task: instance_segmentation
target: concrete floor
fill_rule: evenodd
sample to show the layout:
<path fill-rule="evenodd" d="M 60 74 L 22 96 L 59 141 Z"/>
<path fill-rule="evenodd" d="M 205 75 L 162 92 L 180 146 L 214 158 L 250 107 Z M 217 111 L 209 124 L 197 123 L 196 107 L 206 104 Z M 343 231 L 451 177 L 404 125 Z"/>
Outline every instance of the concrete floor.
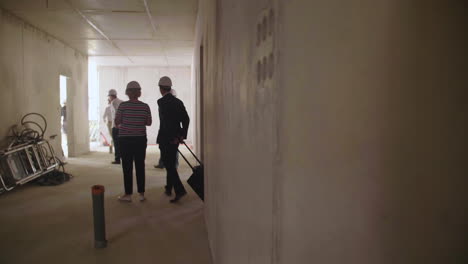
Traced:
<path fill-rule="evenodd" d="M 123 180 L 120 166 L 109 164 L 111 157 L 109 153 L 96 152 L 77 158 L 71 158 L 66 168 L 74 177 L 71 181 L 59 186 L 46 187 L 30 184 L 18 188 L 9 193 L 0 195 L 0 264 L 19 263 L 121 263 L 210 264 L 211 260 L 203 214 L 203 204 L 185 181 L 191 174 L 190 168 L 181 160 L 180 173 L 189 195 L 178 204 L 169 204 L 169 198 L 163 195 L 163 187 L 165 183 L 165 171 L 152 168 L 158 157 L 155 147 L 150 147 L 147 155 L 146 174 L 146 189 L 147 201 L 140 203 L 135 195 L 133 203 L 121 203 L 116 200 L 117 196 L 123 192 Z M 106 186 L 105 203 L 108 247 L 104 249 L 94 249 L 94 244 L 91 199 L 91 187 L 94 183 Z"/>

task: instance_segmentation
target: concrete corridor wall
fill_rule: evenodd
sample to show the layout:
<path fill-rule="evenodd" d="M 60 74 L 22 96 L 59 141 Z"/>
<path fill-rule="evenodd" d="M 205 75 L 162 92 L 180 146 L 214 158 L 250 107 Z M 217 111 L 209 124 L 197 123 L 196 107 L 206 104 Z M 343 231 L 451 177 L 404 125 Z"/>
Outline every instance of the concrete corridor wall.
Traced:
<path fill-rule="evenodd" d="M 467 170 L 466 140 L 468 120 L 465 90 L 467 86 L 465 61 L 466 47 L 466 19 L 464 13 L 466 6 L 462 1 L 402 1 L 328 1 L 289 1 L 283 5 L 284 25 L 282 66 L 283 108 L 281 120 L 281 187 L 281 241 L 280 254 L 282 263 L 352 263 L 459 264 L 468 262 L 466 227 L 468 220 L 468 208 L 465 187 L 468 183 Z"/>
<path fill-rule="evenodd" d="M 48 119 L 48 129 L 46 137 L 55 134 L 59 136 L 52 142 L 57 154 L 61 153 L 60 136 L 61 138 L 59 75 L 66 75 L 69 79 L 67 108 L 68 114 L 68 126 L 69 156 L 75 156 L 89 151 L 87 71 L 87 57 L 81 54 L 44 32 L 0 9 L 0 102 L 0 137 L 3 142 L 11 126 L 18 123 L 23 115 L 30 112 L 37 112 L 43 114 Z"/>
<path fill-rule="evenodd" d="M 329 0 L 253 1 L 201 0 L 197 29 L 197 44 L 204 47 L 204 68 L 194 70 L 198 75 L 202 70 L 205 77 L 202 94 L 199 77 L 195 78 L 199 96 L 205 104 L 197 110 L 204 120 L 198 127 L 202 134 L 199 140 L 204 143 L 206 198 L 206 219 L 213 259 L 215 264 L 240 263 L 328 264 L 357 263 L 442 263 L 459 264 L 467 262 L 466 226 L 468 210 L 465 192 L 467 165 L 466 155 L 467 111 L 463 91 L 466 87 L 464 52 L 467 43 L 464 37 L 464 4 L 460 1 L 341 1 Z M 271 6 L 276 12 L 275 73 L 267 90 L 256 82 L 257 17 Z M 199 47 L 196 47 L 195 67 L 200 67 Z"/>
<path fill-rule="evenodd" d="M 214 263 L 272 263 L 273 250 L 279 229 L 275 219 L 274 191 L 278 165 L 273 162 L 277 154 L 277 142 L 276 133 L 278 112 L 274 105 L 277 87 L 273 81 L 277 76 L 269 80 L 270 87 L 257 85 L 256 38 L 257 21 L 265 7 L 269 6 L 269 1 L 240 1 L 200 1 L 199 14 L 197 25 L 197 43 L 194 60 L 197 94 L 204 104 L 197 109 L 203 123 L 199 123 L 200 140 L 204 150 L 206 181 L 206 200 L 205 213 Z M 203 46 L 204 68 L 200 69 L 200 46 Z M 199 73 L 203 72 L 203 89 Z"/>

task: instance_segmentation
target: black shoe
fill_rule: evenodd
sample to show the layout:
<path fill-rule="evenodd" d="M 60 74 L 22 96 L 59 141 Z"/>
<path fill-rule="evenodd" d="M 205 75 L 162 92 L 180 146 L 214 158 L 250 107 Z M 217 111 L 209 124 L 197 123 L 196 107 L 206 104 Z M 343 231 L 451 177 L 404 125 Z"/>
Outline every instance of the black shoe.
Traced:
<path fill-rule="evenodd" d="M 111 164 L 121 164 L 121 162 L 119 161 L 112 161 Z"/>
<path fill-rule="evenodd" d="M 187 192 L 184 192 L 180 194 L 176 194 L 176 195 L 174 199 L 170 200 L 171 203 L 175 203 L 179 201 L 181 198 L 187 194 Z"/>
<path fill-rule="evenodd" d="M 167 196 L 171 196 L 172 194 L 172 193 L 171 189 L 165 188 L 165 190 L 164 194 Z"/>
<path fill-rule="evenodd" d="M 162 169 L 166 168 L 164 166 L 157 164 L 159 165 L 155 165 L 154 168 Z"/>

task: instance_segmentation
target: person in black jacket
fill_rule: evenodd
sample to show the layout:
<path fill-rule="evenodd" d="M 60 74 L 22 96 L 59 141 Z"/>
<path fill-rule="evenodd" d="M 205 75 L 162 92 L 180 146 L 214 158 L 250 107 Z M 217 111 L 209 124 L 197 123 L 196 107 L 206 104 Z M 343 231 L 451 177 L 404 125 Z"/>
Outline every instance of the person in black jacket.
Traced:
<path fill-rule="evenodd" d="M 155 166 L 154 164 L 154 168 L 161 169 L 165 169 L 162 157 L 162 155 L 160 155 L 158 162 Z M 175 162 L 176 169 L 178 168 L 179 164 L 179 154 L 177 151 L 176 156 L 176 164 Z M 175 89 L 171 88 L 170 92 L 174 97 L 178 97 L 177 96 Z M 161 151 L 160 152 L 161 154 Z"/>
<path fill-rule="evenodd" d="M 165 76 L 160 79 L 159 84 L 160 90 L 162 97 L 157 101 L 159 108 L 160 127 L 157 138 L 157 142 L 159 145 L 161 150 L 161 154 L 167 173 L 167 184 L 165 187 L 165 194 L 171 197 L 173 188 L 175 192 L 175 198 L 169 201 L 173 203 L 179 201 L 187 193 L 180 179 L 175 165 L 176 161 L 176 155 L 178 151 L 178 146 L 186 139 L 190 120 L 186 110 L 182 101 L 171 94 L 172 82 L 170 78 Z"/>

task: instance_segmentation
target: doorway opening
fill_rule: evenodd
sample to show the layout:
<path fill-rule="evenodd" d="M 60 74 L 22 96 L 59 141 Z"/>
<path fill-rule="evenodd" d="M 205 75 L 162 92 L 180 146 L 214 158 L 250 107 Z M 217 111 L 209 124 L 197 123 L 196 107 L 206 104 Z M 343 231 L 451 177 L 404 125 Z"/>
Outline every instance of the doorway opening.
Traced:
<path fill-rule="evenodd" d="M 68 141 L 67 120 L 67 77 L 61 74 L 59 79 L 60 85 L 60 91 L 61 121 L 61 143 L 63 155 L 64 157 L 68 157 Z"/>

